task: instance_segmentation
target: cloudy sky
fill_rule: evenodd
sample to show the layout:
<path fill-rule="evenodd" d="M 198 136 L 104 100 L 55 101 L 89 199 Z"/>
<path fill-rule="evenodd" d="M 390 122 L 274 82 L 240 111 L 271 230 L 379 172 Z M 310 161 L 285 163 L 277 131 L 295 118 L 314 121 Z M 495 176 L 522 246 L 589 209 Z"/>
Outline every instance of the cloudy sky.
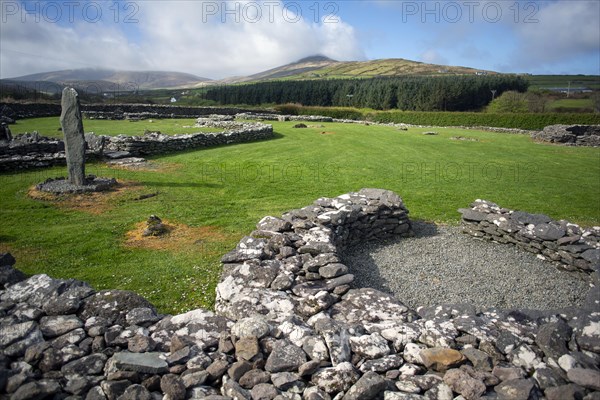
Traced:
<path fill-rule="evenodd" d="M 401 58 L 447 65 L 459 65 L 503 72 L 525 72 L 537 74 L 600 74 L 600 1 L 576 0 L 527 1 L 487 0 L 452 1 L 448 0 L 425 0 L 253 1 L 149 0 L 119 1 L 34 1 L 0 0 L 0 78 L 9 78 L 33 73 L 76 68 L 104 68 L 134 70 L 164 70 L 185 72 L 208 78 L 218 78 L 252 74 L 312 55 L 321 54 L 339 60 L 362 60 L 384 58 Z"/>

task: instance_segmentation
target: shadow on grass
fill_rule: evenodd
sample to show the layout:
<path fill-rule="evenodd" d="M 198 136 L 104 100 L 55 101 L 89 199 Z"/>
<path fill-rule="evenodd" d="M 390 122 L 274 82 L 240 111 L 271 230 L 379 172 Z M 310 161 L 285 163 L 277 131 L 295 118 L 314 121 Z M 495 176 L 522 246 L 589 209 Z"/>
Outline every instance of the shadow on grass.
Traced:
<path fill-rule="evenodd" d="M 15 242 L 17 239 L 16 237 L 12 236 L 4 235 L 0 235 L 0 244 L 3 243 Z"/>
<path fill-rule="evenodd" d="M 215 183 L 201 182 L 155 182 L 149 181 L 151 182 L 144 182 L 144 185 L 151 187 L 163 187 L 184 188 L 220 188 L 224 185 Z"/>

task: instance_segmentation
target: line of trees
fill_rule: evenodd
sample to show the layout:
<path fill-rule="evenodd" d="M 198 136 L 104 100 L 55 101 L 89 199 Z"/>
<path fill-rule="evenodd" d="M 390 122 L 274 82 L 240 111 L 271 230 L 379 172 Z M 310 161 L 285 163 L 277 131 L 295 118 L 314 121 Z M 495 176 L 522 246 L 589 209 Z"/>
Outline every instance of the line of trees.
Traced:
<path fill-rule="evenodd" d="M 308 106 L 327 106 L 369 108 L 380 110 L 395 109 L 411 111 L 460 111 L 479 110 L 488 104 L 494 96 L 498 96 L 509 90 L 523 92 L 528 89 L 528 81 L 520 76 L 512 75 L 492 75 L 490 76 L 414 76 L 347 80 L 349 79 L 297 81 L 274 81 L 251 84 L 210 87 L 204 94 L 204 98 L 222 104 L 244 104 L 251 105 L 297 103 Z"/>

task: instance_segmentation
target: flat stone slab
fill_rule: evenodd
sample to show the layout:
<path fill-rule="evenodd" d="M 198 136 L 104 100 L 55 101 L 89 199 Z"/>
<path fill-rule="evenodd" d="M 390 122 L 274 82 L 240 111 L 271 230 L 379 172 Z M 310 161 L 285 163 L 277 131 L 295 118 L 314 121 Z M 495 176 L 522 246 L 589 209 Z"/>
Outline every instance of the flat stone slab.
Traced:
<path fill-rule="evenodd" d="M 106 152 L 102 155 L 107 158 L 112 160 L 119 159 L 127 158 L 132 156 L 131 152 L 125 151 L 109 151 L 111 152 Z"/>
<path fill-rule="evenodd" d="M 146 163 L 147 161 L 146 159 L 139 157 L 126 157 L 124 158 L 112 159 L 108 161 L 107 162 L 108 165 L 120 165 L 137 164 Z"/>
<path fill-rule="evenodd" d="M 114 178 L 98 178 L 91 175 L 87 177 L 84 185 L 76 185 L 72 184 L 65 178 L 51 178 L 37 185 L 36 184 L 36 189 L 40 191 L 57 194 L 69 194 L 85 193 L 106 191 L 115 186 L 116 186 L 117 182 Z"/>
<path fill-rule="evenodd" d="M 123 371 L 131 371 L 149 374 L 163 374 L 169 371 L 167 362 L 160 357 L 160 353 L 153 352 L 143 353 L 139 353 L 119 352 L 114 355 L 112 359 L 116 368 Z"/>

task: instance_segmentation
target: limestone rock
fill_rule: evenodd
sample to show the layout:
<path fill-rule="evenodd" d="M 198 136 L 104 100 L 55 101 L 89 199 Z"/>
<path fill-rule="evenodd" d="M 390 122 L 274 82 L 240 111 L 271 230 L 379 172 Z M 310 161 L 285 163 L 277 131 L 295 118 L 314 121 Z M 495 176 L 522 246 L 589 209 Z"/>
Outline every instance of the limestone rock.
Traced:
<path fill-rule="evenodd" d="M 384 391 L 387 387 L 385 379 L 375 372 L 366 372 L 347 392 L 341 400 L 370 400 L 376 397 L 380 393 Z"/>
<path fill-rule="evenodd" d="M 242 387 L 234 381 L 230 379 L 226 379 L 223 384 L 221 390 L 222 394 L 231 398 L 238 400 L 252 400 L 250 392 Z"/>
<path fill-rule="evenodd" d="M 329 394 L 333 394 L 346 391 L 352 387 L 359 379 L 359 375 L 350 362 L 343 362 L 334 367 L 330 367 L 319 370 L 314 374 L 311 379 L 312 383 L 319 387 L 321 389 Z"/>
<path fill-rule="evenodd" d="M 80 319 L 73 315 L 68 316 L 49 316 L 43 317 L 40 321 L 40 329 L 45 337 L 50 338 L 62 335 L 83 326 L 83 323 Z"/>
<path fill-rule="evenodd" d="M 153 306 L 147 300 L 135 293 L 121 290 L 105 290 L 99 292 L 85 300 L 82 308 L 79 313 L 79 317 L 84 320 L 93 317 L 100 317 L 106 319 L 111 323 L 123 326 L 127 326 L 126 315 L 130 310 L 141 307 L 155 310 Z"/>
<path fill-rule="evenodd" d="M 254 369 L 247 372 L 240 378 L 239 382 L 242 387 L 247 389 L 251 389 L 255 386 L 262 383 L 266 383 L 270 382 L 270 375 L 268 372 L 256 369 Z"/>
<path fill-rule="evenodd" d="M 83 375 L 97 375 L 101 374 L 104 368 L 106 361 L 108 357 L 104 354 L 100 353 L 95 353 L 70 362 L 62 367 L 61 371 L 65 376 L 70 375 L 76 374 Z"/>
<path fill-rule="evenodd" d="M 272 400 L 278 396 L 280 392 L 271 384 L 265 383 L 261 383 L 251 388 L 250 394 L 253 400 Z"/>
<path fill-rule="evenodd" d="M 391 296 L 377 290 L 368 288 L 361 289 L 352 289 L 343 296 L 343 300 L 332 307 L 330 313 L 333 319 L 349 323 L 379 322 L 389 320 L 405 320 L 405 315 L 409 309 Z"/>
<path fill-rule="evenodd" d="M 494 388 L 500 399 L 513 400 L 526 400 L 534 398 L 537 392 L 535 382 L 531 379 L 514 379 L 510 380 L 504 381 Z"/>
<path fill-rule="evenodd" d="M 123 394 L 119 398 L 119 400 L 152 400 L 152 394 L 143 386 L 139 384 L 135 384 L 128 387 Z"/>
<path fill-rule="evenodd" d="M 151 374 L 161 374 L 167 372 L 168 368 L 168 364 L 164 360 L 160 358 L 160 353 L 138 353 L 118 352 L 111 358 L 117 370 L 128 371 Z"/>
<path fill-rule="evenodd" d="M 75 89 L 67 87 L 63 90 L 61 104 L 62 109 L 60 121 L 65 141 L 65 150 L 67 161 L 69 183 L 79 186 L 85 185 L 85 150 L 86 144 L 84 134 L 82 119 L 78 94 Z"/>
<path fill-rule="evenodd" d="M 238 359 L 249 361 L 253 359 L 256 356 L 260 354 L 260 348 L 257 336 L 246 336 L 240 338 L 235 344 L 235 353 Z"/>
<path fill-rule="evenodd" d="M 238 320 L 232 327 L 231 332 L 238 337 L 251 336 L 255 336 L 259 339 L 263 338 L 270 332 L 271 328 L 268 322 L 264 318 L 258 317 L 250 317 Z"/>
<path fill-rule="evenodd" d="M 61 388 L 60 384 L 56 381 L 52 380 L 41 380 L 37 381 L 31 382 L 25 384 L 17 389 L 11 396 L 11 400 L 20 400 L 37 399 L 49 397 L 59 392 Z"/>
<path fill-rule="evenodd" d="M 358 337 L 350 337 L 350 343 L 352 351 L 362 357 L 369 359 L 377 359 L 390 354 L 390 349 L 387 341 L 378 333 L 374 333 L 370 335 L 365 335 Z"/>
<path fill-rule="evenodd" d="M 600 371 L 592 369 L 576 368 L 571 368 L 567 373 L 568 379 L 572 382 L 579 385 L 592 390 L 600 391 Z"/>
<path fill-rule="evenodd" d="M 344 326 L 328 318 L 326 318 L 318 321 L 315 327 L 317 331 L 322 335 L 327 347 L 333 366 L 349 361 L 351 356 L 351 350 L 349 340 L 350 335 L 348 331 Z"/>
<path fill-rule="evenodd" d="M 477 369 L 484 371 L 492 371 L 493 366 L 491 357 L 486 353 L 482 351 L 472 348 L 467 348 L 462 351 L 463 355 L 465 355 L 473 365 Z"/>
<path fill-rule="evenodd" d="M 568 384 L 559 386 L 547 388 L 544 393 L 547 399 L 548 400 L 570 400 L 583 399 L 586 393 L 585 389 L 578 385 L 574 384 Z"/>
<path fill-rule="evenodd" d="M 167 228 L 162 222 L 161 218 L 155 215 L 151 215 L 146 222 L 146 227 L 142 233 L 142 236 L 146 237 L 149 236 L 161 236 L 168 232 Z"/>
<path fill-rule="evenodd" d="M 160 318 L 154 309 L 149 307 L 138 307 L 130 310 L 126 315 L 126 320 L 127 324 L 132 325 L 136 325 L 146 327 L 160 320 Z"/>
<path fill-rule="evenodd" d="M 271 380 L 273 384 L 278 390 L 290 392 L 295 393 L 302 393 L 306 385 L 304 382 L 297 374 L 289 372 L 279 372 L 271 375 Z"/>
<path fill-rule="evenodd" d="M 424 396 L 417 394 L 399 392 L 385 391 L 384 394 L 384 400 L 427 400 Z"/>
<path fill-rule="evenodd" d="M 444 382 L 455 392 L 460 394 L 468 400 L 477 399 L 486 392 L 486 386 L 482 381 L 475 379 L 461 369 L 449 369 L 444 376 Z"/>
<path fill-rule="evenodd" d="M 383 373 L 393 369 L 397 369 L 401 367 L 404 362 L 404 360 L 401 355 L 396 354 L 392 354 L 381 358 L 370 360 L 365 361 L 359 368 L 361 372 L 374 371 L 374 372 Z"/>
<path fill-rule="evenodd" d="M 176 375 L 172 374 L 167 374 L 162 376 L 160 383 L 160 387 L 163 392 L 168 395 L 170 399 L 177 400 L 181 400 L 185 399 L 186 395 L 186 389 L 180 377 Z"/>
<path fill-rule="evenodd" d="M 448 370 L 450 368 L 458 366 L 465 361 L 465 357 L 457 350 L 445 348 L 428 348 L 420 351 L 420 356 L 425 366 L 441 372 Z"/>
<path fill-rule="evenodd" d="M 266 371 L 273 373 L 276 372 L 293 371 L 297 371 L 300 366 L 307 361 L 306 354 L 302 349 L 287 340 L 281 340 L 276 343 L 266 362 L 265 367 Z"/>

